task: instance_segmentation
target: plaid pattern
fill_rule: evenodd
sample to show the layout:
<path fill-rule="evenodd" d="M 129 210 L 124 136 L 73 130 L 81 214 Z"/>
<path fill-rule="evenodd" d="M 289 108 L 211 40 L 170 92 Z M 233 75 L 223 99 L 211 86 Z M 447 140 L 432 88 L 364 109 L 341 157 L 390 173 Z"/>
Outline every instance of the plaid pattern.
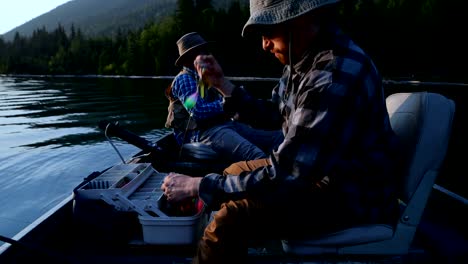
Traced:
<path fill-rule="evenodd" d="M 391 128 L 384 97 L 381 79 L 373 62 L 359 47 L 337 29 L 332 29 L 328 39 L 313 49 L 291 68 L 287 66 L 279 83 L 274 89 L 271 103 L 276 105 L 283 118 L 284 141 L 270 158 L 272 166 L 267 167 L 237 176 L 210 174 L 201 181 L 200 196 L 208 205 L 218 206 L 223 201 L 254 196 L 265 201 L 277 203 L 284 202 L 276 199 L 287 200 L 285 204 L 301 202 L 296 199 L 311 196 L 309 192 L 324 192 L 329 199 L 320 203 L 327 202 L 348 213 L 353 221 L 361 223 L 389 222 L 395 214 L 397 207 L 395 184 L 396 178 L 394 172 L 397 167 L 394 160 L 396 139 Z M 265 107 L 266 101 L 260 102 L 250 97 L 246 91 L 238 87 L 230 99 L 226 101 L 224 108 L 239 111 L 241 115 L 245 116 L 246 107 Z M 319 189 L 313 188 L 327 176 L 327 185 Z M 249 113 L 253 119 L 256 112 L 265 114 L 265 111 L 249 108 Z M 309 201 L 305 206 L 312 206 Z"/>
<path fill-rule="evenodd" d="M 198 94 L 195 106 L 188 112 L 192 112 L 192 117 L 197 121 L 208 119 L 221 114 L 224 112 L 223 107 L 223 97 L 217 93 L 210 92 L 203 98 Z M 178 98 L 181 102 L 185 102 L 189 97 L 197 92 L 197 86 L 198 76 L 196 72 L 192 69 L 184 67 L 181 73 L 176 76 L 173 83 L 172 94 L 175 98 Z M 198 142 L 199 140 L 200 130 L 190 131 L 174 131 L 179 143 L 186 142 Z"/>

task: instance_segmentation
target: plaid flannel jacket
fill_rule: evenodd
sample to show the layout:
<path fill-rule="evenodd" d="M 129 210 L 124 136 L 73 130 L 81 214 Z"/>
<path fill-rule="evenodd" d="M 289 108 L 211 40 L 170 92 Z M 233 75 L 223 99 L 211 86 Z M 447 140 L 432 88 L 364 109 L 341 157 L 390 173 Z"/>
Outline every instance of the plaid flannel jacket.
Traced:
<path fill-rule="evenodd" d="M 302 59 L 291 67 L 286 65 L 282 78 L 272 92 L 272 99 L 267 101 L 254 99 L 244 89 L 237 87 L 230 98 L 225 99 L 225 111 L 239 111 L 241 115 L 250 117 L 277 120 L 278 113 L 282 116 L 283 122 L 284 141 L 270 158 L 272 165 L 240 176 L 211 174 L 203 178 L 200 187 L 200 196 L 208 205 L 215 206 L 228 200 L 249 197 L 256 197 L 265 201 L 275 202 L 275 197 L 282 199 L 294 199 L 297 193 L 307 194 L 317 189 L 311 188 L 327 176 L 328 184 L 323 191 L 331 192 L 338 205 L 352 217 L 363 223 L 392 222 L 397 208 L 395 171 L 398 167 L 395 158 L 397 140 L 391 128 L 383 91 L 382 80 L 372 60 L 350 39 L 338 29 L 334 28 L 326 39 L 310 49 Z"/>

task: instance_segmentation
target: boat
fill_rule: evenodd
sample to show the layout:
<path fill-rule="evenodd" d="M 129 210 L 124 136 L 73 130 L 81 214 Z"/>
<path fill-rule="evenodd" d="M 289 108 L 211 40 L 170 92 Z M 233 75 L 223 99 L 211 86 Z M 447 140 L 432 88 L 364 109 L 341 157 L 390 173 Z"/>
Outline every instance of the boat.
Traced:
<path fill-rule="evenodd" d="M 5 242 L 0 248 L 0 264 L 37 262 L 46 263 L 190 263 L 203 228 L 210 220 L 211 213 L 196 199 L 187 201 L 183 207 L 167 205 L 159 188 L 162 178 L 169 172 L 173 171 L 199 177 L 211 172 L 221 173 L 230 163 L 222 159 L 208 147 L 198 143 L 186 144 L 180 149 L 171 130 L 153 143 L 133 133 L 130 128 L 121 127 L 117 121 L 102 120 L 98 125 L 108 139 L 111 146 L 118 152 L 111 138 L 116 137 L 138 147 L 140 151 L 126 161 L 120 155 L 122 162 L 87 175 L 69 196 L 12 238 L 0 237 Z M 433 145 L 425 151 L 435 151 L 438 140 L 442 141 L 439 157 L 441 164 L 436 165 L 436 170 L 425 174 L 415 193 L 406 204 L 402 202 L 402 216 L 398 224 L 401 228 L 361 227 L 351 231 L 363 241 L 352 245 L 331 245 L 314 238 L 310 241 L 254 241 L 249 249 L 249 263 L 464 263 L 468 261 L 468 235 L 466 230 L 468 201 L 464 196 L 451 191 L 435 182 L 436 177 L 450 178 L 450 174 L 458 172 L 463 165 L 458 154 L 466 145 L 464 119 L 468 84 L 457 84 L 386 81 L 387 103 L 392 115 L 408 116 L 413 106 L 417 103 L 428 109 L 429 118 L 438 116 L 437 122 L 428 127 L 442 133 L 428 139 Z M 390 238 L 378 240 L 374 237 L 391 230 Z M 338 233 L 333 236 L 343 239 Z M 403 122 L 403 131 L 407 124 Z"/>

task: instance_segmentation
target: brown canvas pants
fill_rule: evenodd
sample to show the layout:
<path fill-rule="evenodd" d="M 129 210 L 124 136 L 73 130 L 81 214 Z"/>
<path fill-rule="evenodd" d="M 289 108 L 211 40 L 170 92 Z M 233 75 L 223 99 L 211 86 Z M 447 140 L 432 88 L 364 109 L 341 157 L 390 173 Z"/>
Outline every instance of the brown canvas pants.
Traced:
<path fill-rule="evenodd" d="M 257 221 L 260 219 L 255 212 L 259 212 L 262 206 L 259 202 L 243 199 L 244 200 L 231 201 L 222 204 L 220 209 L 213 215 L 213 219 L 205 229 L 203 236 L 199 242 L 197 253 L 192 263 L 227 263 L 244 263 L 247 256 L 247 250 L 246 239 L 250 232 L 246 225 L 252 221 Z M 244 171 L 252 171 L 257 168 L 269 165 L 269 159 L 258 159 L 260 160 L 242 161 L 234 163 L 224 170 L 223 175 L 238 175 Z M 258 228 L 256 232 L 262 232 Z"/>
<path fill-rule="evenodd" d="M 264 167 L 270 165 L 270 162 L 268 158 L 264 158 L 264 159 L 251 160 L 247 161 L 240 161 L 232 164 L 223 171 L 224 176 L 225 175 L 239 175 L 243 172 L 247 172 L 255 170 L 257 168 Z"/>
<path fill-rule="evenodd" d="M 249 243 L 264 240 L 279 239 L 285 237 L 291 238 L 297 234 L 301 236 L 310 231 L 317 232 L 313 230 L 327 230 L 323 223 L 328 223 L 329 221 L 318 216 L 309 216 L 302 203 L 292 204 L 283 204 L 276 206 L 267 206 L 258 200 L 246 199 L 224 202 L 218 211 L 213 214 L 213 219 L 204 230 L 204 233 L 198 245 L 197 253 L 192 263 L 214 263 L 218 264 L 243 263 L 247 263 L 248 249 Z M 224 170 L 223 175 L 238 175 L 245 171 L 252 171 L 260 167 L 270 165 L 269 159 L 260 159 L 258 160 L 244 161 L 236 162 Z M 313 228 L 309 228 L 312 222 L 322 226 L 317 229 Z M 323 211 L 320 205 L 314 208 Z M 305 216 L 299 215 L 305 212 Z"/>

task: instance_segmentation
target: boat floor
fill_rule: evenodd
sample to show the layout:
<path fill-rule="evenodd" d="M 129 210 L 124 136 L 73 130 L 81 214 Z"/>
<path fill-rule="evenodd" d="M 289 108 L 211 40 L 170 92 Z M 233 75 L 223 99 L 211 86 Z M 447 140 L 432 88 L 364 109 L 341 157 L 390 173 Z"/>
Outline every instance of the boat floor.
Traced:
<path fill-rule="evenodd" d="M 150 245 L 143 242 L 141 231 L 137 228 L 133 230 L 129 229 L 123 229 L 117 225 L 105 227 L 101 225 L 102 229 L 80 225 L 69 224 L 75 221 L 70 213 L 73 209 L 73 203 L 70 201 L 46 221 L 42 223 L 19 242 L 14 244 L 8 251 L 3 253 L 1 261 L 2 264 L 15 263 L 29 263 L 33 262 L 46 263 L 98 264 L 107 263 L 120 264 L 135 263 L 190 264 L 196 249 L 194 245 L 178 246 L 172 246 Z M 280 241 L 262 241 L 252 242 L 248 252 L 249 259 L 248 263 L 294 264 L 305 263 L 399 263 L 403 264 L 436 263 L 467 263 L 462 261 L 466 255 L 460 255 L 467 242 L 458 236 L 450 237 L 450 231 L 438 229 L 446 239 L 438 241 L 447 247 L 440 252 L 440 244 L 437 249 L 428 247 L 428 243 L 432 244 L 441 237 L 428 239 L 424 234 L 418 234 L 411 251 L 407 256 L 347 256 L 325 255 L 306 257 L 288 256 L 283 253 Z M 425 226 L 433 230 L 434 226 Z M 36 234 L 47 234 L 46 237 Z M 446 243 L 448 238 L 452 243 Z"/>
<path fill-rule="evenodd" d="M 187 264 L 191 263 L 195 248 L 191 246 L 180 247 L 147 245 L 141 244 L 141 241 L 133 241 L 130 245 L 119 247 L 120 246 L 97 244 L 92 242 L 78 241 L 85 244 L 81 244 L 65 242 L 60 246 L 53 248 L 28 248 L 22 253 L 20 257 L 16 256 L 14 260 L 6 258 L 6 262 L 1 263 L 29 263 L 34 262 L 54 264 L 56 263 L 85 264 L 100 264 L 104 263 L 123 264 L 138 263 L 143 264 L 147 263 L 170 264 Z M 279 241 L 269 241 L 268 243 L 250 248 L 248 252 L 249 256 L 247 264 L 275 264 L 332 263 L 399 263 L 403 264 L 424 263 L 429 263 L 431 259 L 424 252 L 416 250 L 404 257 L 384 256 L 377 256 L 373 257 L 365 256 L 341 257 L 324 255 L 312 257 L 297 257 L 287 256 L 282 253 Z"/>
<path fill-rule="evenodd" d="M 55 264 L 69 263 L 92 264 L 112 263 L 116 264 L 137 263 L 186 264 L 190 263 L 196 249 L 195 245 L 177 246 L 170 246 L 152 245 L 144 243 L 141 227 L 136 217 L 127 214 L 123 217 L 119 215 L 111 214 L 97 210 L 90 214 L 93 217 L 84 221 L 77 221 L 72 196 L 69 201 L 58 207 L 56 211 L 44 216 L 45 220 L 32 227 L 26 235 L 20 238 L 7 250 L 2 253 L 0 260 L 1 264 L 35 262 Z M 409 264 L 432 263 L 468 263 L 468 251 L 467 232 L 464 227 L 468 221 L 468 216 L 459 213 L 465 211 L 466 205 L 455 203 L 437 192 L 433 192 L 429 201 L 426 211 L 414 240 L 412 248 L 407 256 L 347 256 L 325 255 L 306 257 L 290 256 L 285 254 L 280 241 L 260 241 L 252 242 L 248 252 L 249 263 L 293 264 L 308 263 L 396 263 Z"/>

